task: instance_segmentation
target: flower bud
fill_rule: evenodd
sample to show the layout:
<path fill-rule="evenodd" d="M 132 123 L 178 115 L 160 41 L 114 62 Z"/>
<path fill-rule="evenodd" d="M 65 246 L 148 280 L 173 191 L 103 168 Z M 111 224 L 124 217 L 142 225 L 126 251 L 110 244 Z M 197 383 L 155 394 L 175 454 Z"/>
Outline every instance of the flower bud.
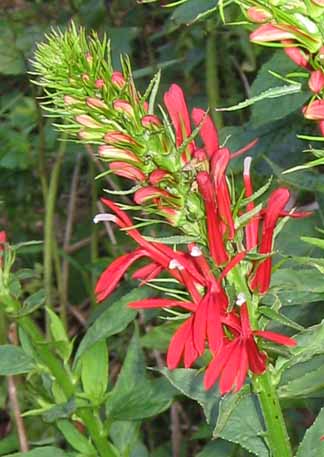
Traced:
<path fill-rule="evenodd" d="M 113 162 L 109 164 L 110 171 L 111 170 L 112 170 L 114 174 L 135 181 L 144 182 L 146 178 L 144 174 L 144 173 L 137 168 L 124 162 Z"/>
<path fill-rule="evenodd" d="M 78 133 L 78 137 L 82 140 L 87 141 L 95 141 L 102 140 L 103 136 L 103 132 L 93 131 L 82 130 Z"/>
<path fill-rule="evenodd" d="M 141 120 L 142 126 L 146 128 L 152 129 L 152 130 L 160 128 L 162 124 L 161 120 L 155 115 L 145 115 Z"/>
<path fill-rule="evenodd" d="M 96 79 L 95 85 L 97 89 L 101 89 L 103 88 L 105 84 L 103 79 L 98 79 L 97 81 Z"/>
<path fill-rule="evenodd" d="M 264 24 L 259 27 L 253 32 L 250 35 L 250 41 L 255 42 L 268 42 L 281 40 L 293 39 L 296 37 L 291 31 L 287 29 L 283 26 L 268 24 Z"/>
<path fill-rule="evenodd" d="M 93 58 L 90 52 L 87 52 L 85 56 L 86 59 L 89 64 L 92 64 Z"/>
<path fill-rule="evenodd" d="M 319 122 L 319 128 L 322 136 L 324 137 L 324 120 L 323 120 Z"/>
<path fill-rule="evenodd" d="M 122 73 L 118 71 L 114 71 L 112 74 L 111 80 L 113 85 L 118 88 L 121 89 L 125 86 L 126 82 L 124 77 Z"/>
<path fill-rule="evenodd" d="M 142 188 L 136 191 L 134 195 L 134 200 L 137 205 L 141 205 L 153 199 L 164 197 L 164 198 L 168 198 L 173 197 L 167 191 L 151 186 L 147 186 L 149 187 Z"/>
<path fill-rule="evenodd" d="M 289 58 L 297 65 L 304 68 L 309 68 L 309 54 L 306 54 L 304 51 L 297 47 L 293 46 L 294 42 L 293 40 L 282 40 L 282 44 L 284 45 L 284 51 Z"/>
<path fill-rule="evenodd" d="M 91 117 L 92 116 L 86 115 L 79 115 L 75 118 L 77 122 L 82 125 L 89 128 L 102 128 L 102 125 Z"/>
<path fill-rule="evenodd" d="M 84 82 L 88 82 L 90 79 L 89 75 L 85 73 L 85 74 L 82 75 L 82 79 Z"/>
<path fill-rule="evenodd" d="M 65 95 L 64 98 L 64 104 L 69 106 L 71 105 L 80 104 L 80 100 L 77 99 L 71 96 L 67 95 Z"/>
<path fill-rule="evenodd" d="M 272 18 L 272 14 L 266 10 L 262 8 L 258 7 L 251 7 L 247 9 L 246 13 L 248 18 L 251 22 L 258 23 L 264 23 L 268 21 L 268 20 Z"/>
<path fill-rule="evenodd" d="M 150 183 L 154 186 L 158 184 L 162 181 L 169 178 L 173 178 L 172 177 L 169 173 L 164 170 L 160 169 L 155 169 L 150 175 L 149 179 Z"/>
<path fill-rule="evenodd" d="M 86 100 L 87 105 L 91 108 L 95 108 L 102 110 L 102 109 L 106 109 L 108 108 L 106 104 L 101 100 L 97 98 L 92 97 L 88 97 Z"/>
<path fill-rule="evenodd" d="M 130 136 L 121 132 L 117 131 L 112 131 L 105 134 L 104 139 L 107 144 L 123 143 L 136 144 L 136 141 Z"/>
<path fill-rule="evenodd" d="M 309 85 L 310 90 L 315 93 L 317 93 L 321 92 L 324 88 L 324 75 L 323 71 L 319 69 L 319 70 L 314 71 L 312 72 L 308 83 Z"/>
<path fill-rule="evenodd" d="M 119 149 L 119 148 L 109 145 L 101 145 L 98 149 L 99 156 L 106 159 L 112 159 L 121 161 L 122 160 L 135 162 L 140 163 L 140 162 L 136 155 L 132 152 L 128 150 Z"/>
<path fill-rule="evenodd" d="M 114 109 L 127 115 L 132 117 L 134 116 L 134 112 L 133 108 L 130 103 L 124 100 L 116 100 L 113 104 Z"/>
<path fill-rule="evenodd" d="M 315 100 L 312 102 L 307 106 L 303 108 L 304 117 L 307 119 L 319 121 L 323 121 L 324 119 L 324 100 Z"/>
<path fill-rule="evenodd" d="M 324 7 L 324 0 L 311 0 L 312 3 L 318 6 Z"/>

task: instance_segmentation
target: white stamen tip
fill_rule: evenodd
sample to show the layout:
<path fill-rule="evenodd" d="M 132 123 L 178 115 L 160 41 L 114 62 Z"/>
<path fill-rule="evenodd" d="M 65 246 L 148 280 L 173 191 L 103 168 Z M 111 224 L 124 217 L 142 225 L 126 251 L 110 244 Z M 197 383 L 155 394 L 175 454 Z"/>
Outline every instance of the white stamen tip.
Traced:
<path fill-rule="evenodd" d="M 244 160 L 244 166 L 243 175 L 245 176 L 249 176 L 250 174 L 250 169 L 252 161 L 252 157 L 251 156 L 247 156 Z"/>
<path fill-rule="evenodd" d="M 96 224 L 100 222 L 116 222 L 116 216 L 112 214 L 106 213 L 99 213 L 93 218 L 93 222 Z"/>
<path fill-rule="evenodd" d="M 176 259 L 172 259 L 169 264 L 169 269 L 174 270 L 172 269 L 184 270 L 184 268 Z"/>
<path fill-rule="evenodd" d="M 197 257 L 202 256 L 202 252 L 199 247 L 195 246 L 191 248 L 190 255 L 193 257 Z"/>
<path fill-rule="evenodd" d="M 236 305 L 241 306 L 246 302 L 246 298 L 245 294 L 241 292 L 241 293 L 238 294 L 236 302 Z"/>

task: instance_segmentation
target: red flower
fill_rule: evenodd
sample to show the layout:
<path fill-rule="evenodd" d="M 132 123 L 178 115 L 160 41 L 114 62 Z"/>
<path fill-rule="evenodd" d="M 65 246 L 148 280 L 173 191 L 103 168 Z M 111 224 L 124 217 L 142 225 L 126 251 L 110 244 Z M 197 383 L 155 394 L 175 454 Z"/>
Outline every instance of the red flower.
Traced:
<path fill-rule="evenodd" d="M 199 108 L 194 108 L 192 111 L 192 119 L 197 128 L 200 124 L 201 125 L 199 133 L 204 144 L 204 148 L 209 158 L 212 158 L 215 153 L 219 150 L 219 144 L 218 133 L 212 120 L 210 116 L 203 110 Z"/>
<path fill-rule="evenodd" d="M 324 100 L 322 99 L 320 100 L 315 100 L 308 105 L 308 106 L 304 107 L 303 111 L 304 113 L 304 117 L 307 119 L 319 121 L 323 121 L 324 119 Z"/>
<path fill-rule="evenodd" d="M 270 285 L 272 262 L 270 255 L 272 250 L 272 247 L 274 231 L 277 221 L 288 202 L 290 195 L 288 189 L 284 188 L 279 188 L 270 195 L 267 207 L 265 211 L 264 219 L 262 229 L 261 241 L 259 251 L 260 254 L 269 254 L 269 257 L 259 263 L 250 285 L 252 290 L 258 290 L 258 292 L 262 294 L 266 293 Z"/>
<path fill-rule="evenodd" d="M 176 142 L 176 146 L 180 147 L 184 141 L 191 135 L 191 126 L 189 114 L 183 91 L 178 85 L 172 84 L 170 88 L 164 95 L 164 102 L 168 111 L 170 117 L 175 130 Z M 195 149 L 195 144 L 193 141 L 188 144 L 187 149 L 188 153 L 185 151 L 182 157 L 184 163 L 187 163 L 189 161 L 192 154 Z"/>
<path fill-rule="evenodd" d="M 249 370 L 256 374 L 262 374 L 266 368 L 266 354 L 259 349 L 257 345 L 254 337 L 258 336 L 282 345 L 291 346 L 295 346 L 296 342 L 291 338 L 273 332 L 263 331 L 253 331 L 250 325 L 247 306 L 245 302 L 240 309 L 240 329 L 233 329 L 233 339 L 225 338 L 225 344 L 218 353 L 216 353 L 212 361 L 205 372 L 204 383 L 206 389 L 210 389 L 219 377 L 219 388 L 222 395 L 233 390 L 236 392 L 242 388 Z"/>
<path fill-rule="evenodd" d="M 246 247 L 247 250 L 251 250 L 257 246 L 258 238 L 259 216 L 253 216 L 249 221 L 245 227 Z M 245 191 L 245 195 L 247 199 L 253 195 L 253 189 L 250 174 L 250 169 L 252 158 L 247 156 L 244 161 L 244 169 L 243 176 Z M 248 212 L 253 210 L 255 206 L 253 200 L 247 204 L 247 210 Z"/>
<path fill-rule="evenodd" d="M 321 69 L 314 71 L 311 74 L 309 81 L 309 87 L 312 92 L 317 93 L 321 92 L 324 88 L 324 73 Z"/>
<path fill-rule="evenodd" d="M 207 223 L 208 241 L 211 255 L 218 266 L 224 263 L 229 259 L 225 249 L 224 244 L 220 230 L 220 218 L 217 209 L 213 186 L 209 174 L 203 171 L 198 173 L 197 178 L 199 189 L 205 204 Z"/>
<path fill-rule="evenodd" d="M 292 40 L 283 40 L 282 43 L 284 46 L 284 51 L 287 56 L 297 65 L 304 68 L 309 69 L 311 68 L 309 64 L 309 60 L 310 56 L 303 50 L 295 46 L 294 45 L 294 41 Z"/>

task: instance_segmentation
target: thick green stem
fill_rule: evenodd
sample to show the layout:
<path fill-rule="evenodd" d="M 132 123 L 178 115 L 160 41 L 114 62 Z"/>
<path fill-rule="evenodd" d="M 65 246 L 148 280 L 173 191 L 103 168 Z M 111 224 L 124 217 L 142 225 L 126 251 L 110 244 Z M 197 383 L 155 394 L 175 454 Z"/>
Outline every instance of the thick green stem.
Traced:
<path fill-rule="evenodd" d="M 255 376 L 253 380 L 253 386 L 255 391 L 258 396 L 260 403 L 267 430 L 267 436 L 269 447 L 272 453 L 272 457 L 292 457 L 293 455 L 286 426 L 276 390 L 271 378 L 271 373 L 268 371 L 260 376 Z"/>
<path fill-rule="evenodd" d="M 103 431 L 103 426 L 101 421 L 91 410 L 87 409 L 83 409 L 77 412 L 83 421 L 86 426 L 94 444 L 96 447 L 101 457 L 116 457 L 116 455 L 107 439 L 106 435 Z"/>
<path fill-rule="evenodd" d="M 54 218 L 55 208 L 60 172 L 66 147 L 66 142 L 62 140 L 58 153 L 51 175 L 46 200 L 44 236 L 44 285 L 46 296 L 46 306 L 52 307 L 52 301 L 51 294 L 52 296 L 53 256 Z"/>
<path fill-rule="evenodd" d="M 221 113 L 215 111 L 215 108 L 220 106 L 220 87 L 218 65 L 218 59 L 217 40 L 216 33 L 215 24 L 213 20 L 209 20 L 207 23 L 207 32 L 208 34 L 206 44 L 206 84 L 208 99 L 208 104 L 210 108 L 212 117 L 218 128 L 223 128 L 223 119 Z"/>

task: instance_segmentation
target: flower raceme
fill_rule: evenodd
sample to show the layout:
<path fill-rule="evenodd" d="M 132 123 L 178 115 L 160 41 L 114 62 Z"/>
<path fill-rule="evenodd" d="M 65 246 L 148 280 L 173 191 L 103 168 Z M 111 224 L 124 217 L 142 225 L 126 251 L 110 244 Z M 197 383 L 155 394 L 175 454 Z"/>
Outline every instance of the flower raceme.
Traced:
<path fill-rule="evenodd" d="M 213 355 L 213 359 L 206 371 L 204 387 L 209 388 L 220 378 L 220 393 L 241 389 L 249 370 L 258 375 L 266 370 L 266 354 L 259 349 L 257 338 L 265 338 L 280 344 L 292 346 L 296 343 L 290 338 L 262 330 L 251 330 L 246 303 L 231 305 L 226 289 L 228 277 L 235 268 L 241 271 L 252 271 L 251 290 L 262 294 L 266 292 L 269 286 L 271 275 L 271 257 L 274 228 L 279 217 L 285 214 L 284 209 L 290 194 L 285 188 L 274 191 L 271 195 L 266 208 L 258 217 L 262 228 L 259 234 L 254 233 L 260 253 L 270 255 L 253 269 L 246 269 L 243 264 L 248 263 L 246 250 L 231 255 L 227 252 L 221 264 L 216 263 L 211 251 L 210 256 L 203 254 L 202 248 L 192 243 L 188 247 L 188 252 L 175 250 L 164 244 L 146 240 L 134 226 L 130 218 L 114 203 L 106 198 L 101 201 L 114 213 L 97 215 L 94 221 L 107 220 L 113 221 L 129 235 L 139 245 L 134 251 L 123 255 L 112 262 L 99 278 L 95 291 L 98 301 L 104 300 L 116 287 L 129 267 L 139 260 L 145 258 L 150 262 L 133 272 L 132 278 L 140 280 L 142 284 L 148 284 L 164 272 L 177 281 L 187 292 L 186 299 L 156 297 L 133 302 L 128 305 L 134 309 L 162 308 L 166 310 L 170 308 L 185 312 L 183 316 L 184 320 L 171 339 L 167 354 L 167 365 L 169 369 L 174 369 L 183 361 L 185 367 L 189 368 L 204 352 L 207 346 Z M 249 171 L 246 166 L 246 182 L 250 182 Z M 218 274 L 214 272 L 213 261 L 218 265 Z M 209 215 L 206 208 L 206 216 L 214 219 L 215 215 Z M 252 187 L 247 186 L 247 196 Z M 216 218 L 216 223 L 220 226 L 220 220 Z M 221 242 L 220 229 L 218 235 Z"/>

